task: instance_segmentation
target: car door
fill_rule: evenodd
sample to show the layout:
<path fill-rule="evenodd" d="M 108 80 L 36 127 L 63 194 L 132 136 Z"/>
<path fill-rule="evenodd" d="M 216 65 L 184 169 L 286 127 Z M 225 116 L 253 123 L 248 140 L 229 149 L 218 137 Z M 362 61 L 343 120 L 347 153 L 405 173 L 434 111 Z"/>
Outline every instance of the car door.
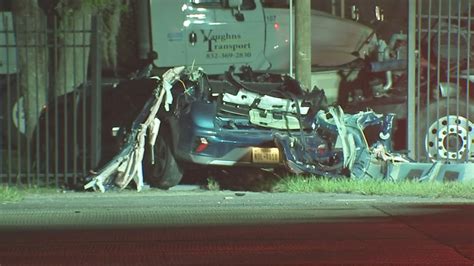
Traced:
<path fill-rule="evenodd" d="M 214 73 L 219 74 L 228 69 L 230 65 L 234 65 L 238 69 L 242 65 L 250 65 L 254 68 L 260 69 L 268 67 L 264 55 L 264 46 L 265 38 L 263 12 L 254 0 L 244 0 L 239 8 L 233 7 L 228 3 L 233 1 L 209 0 L 191 0 L 190 10 L 201 11 L 191 14 L 193 19 L 188 28 L 188 42 L 186 46 L 187 65 L 198 65 L 204 67 L 207 73 L 212 74 Z"/>

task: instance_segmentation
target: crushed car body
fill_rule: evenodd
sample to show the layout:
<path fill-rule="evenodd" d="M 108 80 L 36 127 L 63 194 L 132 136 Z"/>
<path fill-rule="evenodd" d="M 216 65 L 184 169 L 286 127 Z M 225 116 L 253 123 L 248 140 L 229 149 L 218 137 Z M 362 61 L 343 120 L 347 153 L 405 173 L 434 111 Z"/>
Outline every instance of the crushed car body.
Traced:
<path fill-rule="evenodd" d="M 155 144 L 156 138 L 159 131 L 160 121 L 156 116 L 165 98 L 164 108 L 168 110 L 172 99 L 170 91 L 172 84 L 178 79 L 180 74 L 184 70 L 184 66 L 167 71 L 163 76 L 163 80 L 157 84 L 152 97 L 148 100 L 140 113 L 131 126 L 131 130 L 125 143 L 118 154 L 100 170 L 91 181 L 84 186 L 85 189 L 92 188 L 98 189 L 104 193 L 106 189 L 106 185 L 112 181 L 111 178 L 114 178 L 113 182 L 121 188 L 127 187 L 131 180 L 134 179 L 138 191 L 141 191 L 144 185 L 143 178 L 143 169 L 142 165 L 145 149 L 145 139 L 148 132 L 148 143 L 152 148 Z M 160 79 L 153 78 L 158 81 Z"/>
<path fill-rule="evenodd" d="M 184 171 L 198 167 L 223 166 L 248 166 L 262 168 L 273 168 L 284 167 L 292 173 L 334 177 L 345 177 L 357 179 L 377 179 L 395 181 L 413 179 L 421 181 L 434 180 L 456 180 L 463 181 L 473 179 L 467 175 L 470 164 L 459 165 L 438 163 L 417 163 L 403 155 L 393 152 L 391 146 L 394 114 L 381 115 L 369 110 L 353 114 L 345 114 L 341 107 L 327 106 L 324 91 L 315 88 L 310 92 L 290 76 L 244 71 L 238 76 L 231 69 L 219 78 L 210 79 L 201 68 L 176 67 L 167 71 L 161 78 L 153 78 L 156 82 L 156 88 L 133 123 L 125 141 L 117 155 L 89 178 L 85 188 L 93 188 L 104 192 L 112 183 L 124 189 L 134 179 L 138 191 L 142 190 L 146 181 L 165 189 L 178 184 Z M 368 130 L 375 131 L 369 139 Z"/>
<path fill-rule="evenodd" d="M 451 181 L 474 181 L 473 173 L 474 169 L 474 164 L 470 163 L 453 164 L 440 162 L 428 163 L 415 162 L 404 155 L 392 151 L 391 144 L 391 136 L 394 114 L 385 115 L 377 114 L 372 111 L 362 111 L 356 114 L 344 114 L 340 107 L 329 107 L 327 111 L 323 110 L 319 111 L 312 125 L 313 130 L 298 137 L 292 137 L 287 134 L 275 133 L 275 140 L 283 150 L 286 165 L 291 172 L 298 174 L 309 174 L 333 178 L 338 177 L 346 177 L 360 180 L 367 179 L 374 179 L 392 181 L 438 181 L 442 182 Z M 364 129 L 375 125 L 378 129 L 378 137 L 371 146 L 367 141 Z M 324 155 L 329 147 L 334 147 L 335 150 L 343 150 L 339 158 L 333 157 L 332 160 L 340 163 L 330 165 L 325 162 L 329 162 Z M 333 139 L 331 143 L 320 145 L 315 139 Z"/>
<path fill-rule="evenodd" d="M 202 172 L 211 167 L 225 167 L 240 166 L 262 168 L 283 168 L 283 159 L 274 141 L 274 133 L 282 130 L 299 131 L 299 129 L 293 129 L 297 123 L 296 116 L 313 114 L 323 106 L 325 97 L 322 91 L 307 92 L 293 79 L 285 75 L 275 74 L 262 74 L 257 77 L 250 75 L 243 77 L 234 76 L 231 70 L 222 77 L 211 79 L 201 69 L 181 68 L 170 69 L 157 84 L 152 97 L 134 122 L 131 129 L 120 130 L 129 133 L 121 149 L 113 159 L 88 179 L 93 179 L 85 187 L 104 191 L 119 172 L 120 179 L 130 180 L 136 178 L 127 174 L 125 179 L 121 175 L 130 163 L 131 153 L 136 150 L 145 149 L 142 158 L 144 175 L 149 184 L 162 188 L 169 188 L 179 183 L 184 171 Z M 153 116 L 147 107 L 166 86 L 167 89 L 162 102 L 168 104 L 155 114 L 161 123 L 154 147 L 149 145 L 141 146 L 138 138 L 148 126 L 141 128 L 140 124 L 144 122 L 144 117 Z M 179 73 L 175 79 L 167 78 L 168 73 Z M 141 140 L 147 144 L 149 140 Z M 136 180 L 143 180 L 142 176 Z M 141 182 L 136 186 L 143 186 Z"/>

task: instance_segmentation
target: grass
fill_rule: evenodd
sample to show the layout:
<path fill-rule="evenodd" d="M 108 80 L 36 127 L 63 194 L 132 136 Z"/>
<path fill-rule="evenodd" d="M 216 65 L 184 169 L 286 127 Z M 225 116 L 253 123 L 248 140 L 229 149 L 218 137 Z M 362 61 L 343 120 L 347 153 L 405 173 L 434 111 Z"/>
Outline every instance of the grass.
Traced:
<path fill-rule="evenodd" d="M 321 178 L 313 176 L 309 177 L 299 176 L 288 176 L 277 180 L 273 180 L 272 183 L 265 182 L 265 187 L 270 186 L 270 189 L 258 190 L 260 182 L 252 182 L 253 189 L 246 189 L 252 191 L 262 191 L 300 193 L 309 192 L 332 193 L 347 193 L 367 195 L 409 196 L 414 196 L 432 198 L 457 198 L 474 199 L 474 182 L 465 183 L 457 182 L 442 183 L 438 182 L 395 182 L 371 180 L 335 179 Z M 0 184 L 0 203 L 21 201 L 25 195 L 38 194 L 51 194 L 58 193 L 58 189 L 54 188 L 36 187 L 14 187 Z M 218 179 L 210 177 L 207 180 L 206 188 L 211 191 L 218 191 L 226 187 L 219 183 Z"/>
<path fill-rule="evenodd" d="M 58 193 L 58 189 L 54 188 L 42 187 L 35 186 L 31 187 L 16 187 L 18 186 L 13 187 L 8 185 L 1 185 L 0 183 L 0 203 L 12 202 L 16 202 L 21 201 L 24 197 L 25 195 L 42 194 L 51 194 Z"/>
<path fill-rule="evenodd" d="M 211 191 L 219 191 L 221 189 L 220 186 L 219 182 L 214 178 L 207 178 L 207 189 Z"/>
<path fill-rule="evenodd" d="M 4 186 L 0 185 L 0 203 L 11 202 L 17 202 L 22 200 L 23 199 L 23 195 L 20 191 L 19 189 L 10 187 L 11 186 Z"/>
<path fill-rule="evenodd" d="M 273 191 L 278 192 L 314 192 L 337 193 L 350 193 L 366 195 L 385 195 L 400 196 L 439 197 L 446 197 L 459 198 L 474 199 L 474 182 L 465 183 L 457 182 L 442 183 L 438 182 L 412 182 L 408 181 L 402 182 L 395 182 L 371 180 L 334 179 L 320 178 L 314 176 L 310 177 L 296 176 L 289 176 L 281 180 L 273 187 Z"/>

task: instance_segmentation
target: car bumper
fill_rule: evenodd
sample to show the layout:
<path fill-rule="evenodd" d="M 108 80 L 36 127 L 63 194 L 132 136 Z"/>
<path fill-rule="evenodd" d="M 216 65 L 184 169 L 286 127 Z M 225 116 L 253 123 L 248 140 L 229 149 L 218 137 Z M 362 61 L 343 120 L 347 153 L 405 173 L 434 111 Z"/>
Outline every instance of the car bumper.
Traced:
<path fill-rule="evenodd" d="M 248 131 L 236 130 L 221 130 L 214 132 L 207 130 L 200 130 L 198 129 L 193 132 L 187 132 L 187 134 L 181 136 L 177 144 L 175 155 L 179 161 L 203 165 L 224 166 L 233 166 L 238 165 L 260 167 L 272 167 L 283 166 L 282 153 L 277 147 L 273 140 L 273 132 L 269 130 L 252 130 Z M 255 159 L 254 153 L 261 150 L 262 147 L 265 151 L 271 148 L 273 153 L 278 152 L 278 159 L 268 162 L 264 162 Z M 205 148 L 198 148 L 204 138 L 207 143 Z"/>

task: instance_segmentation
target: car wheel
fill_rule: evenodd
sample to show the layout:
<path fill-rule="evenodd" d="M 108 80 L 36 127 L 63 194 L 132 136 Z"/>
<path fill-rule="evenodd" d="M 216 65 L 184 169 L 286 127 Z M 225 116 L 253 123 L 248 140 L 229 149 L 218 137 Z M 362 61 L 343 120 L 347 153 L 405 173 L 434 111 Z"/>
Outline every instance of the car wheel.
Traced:
<path fill-rule="evenodd" d="M 468 109 L 465 100 L 461 100 L 459 103 L 454 99 L 443 99 L 438 102 L 434 102 L 428 106 L 427 112 L 429 115 L 429 121 L 423 121 L 420 127 L 420 131 L 418 135 L 422 137 L 417 143 L 424 146 L 419 150 L 426 155 L 420 157 L 434 161 L 450 161 L 465 160 L 467 155 L 469 161 L 474 161 L 474 152 L 471 148 L 471 145 L 474 145 L 474 105 L 470 104 Z"/>
<path fill-rule="evenodd" d="M 179 166 L 169 145 L 169 141 L 160 135 L 157 138 L 154 148 L 155 163 L 153 165 L 150 150 L 146 150 L 145 161 L 145 177 L 150 184 L 159 188 L 163 189 L 167 189 L 171 187 L 176 186 L 181 180 L 183 176 L 183 169 Z"/>
<path fill-rule="evenodd" d="M 24 96 L 17 97 L 15 90 L 11 90 L 11 97 L 9 102 L 7 97 L 2 97 L 1 101 L 2 109 L 2 135 L 4 142 L 3 146 L 7 147 L 9 139 L 11 147 L 15 149 L 22 146 L 24 147 L 26 144 L 26 122 L 24 108 Z"/>

